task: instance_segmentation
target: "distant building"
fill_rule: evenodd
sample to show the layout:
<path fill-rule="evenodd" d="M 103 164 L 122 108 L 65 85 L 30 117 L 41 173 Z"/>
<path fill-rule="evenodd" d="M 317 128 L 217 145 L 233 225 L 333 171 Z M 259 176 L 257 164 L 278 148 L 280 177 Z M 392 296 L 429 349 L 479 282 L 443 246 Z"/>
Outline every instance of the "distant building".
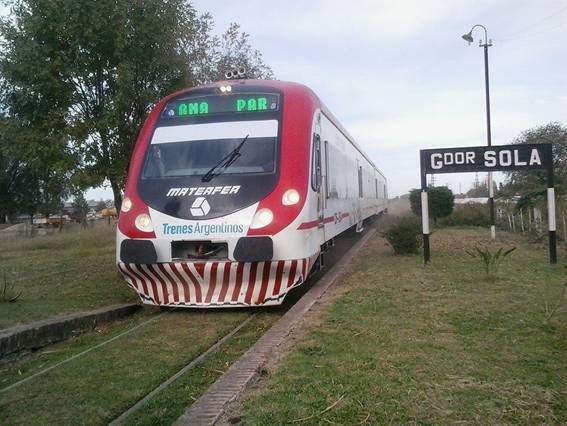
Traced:
<path fill-rule="evenodd" d="M 488 197 L 466 197 L 462 198 L 455 198 L 453 202 L 457 205 L 476 204 L 487 204 L 489 199 Z"/>

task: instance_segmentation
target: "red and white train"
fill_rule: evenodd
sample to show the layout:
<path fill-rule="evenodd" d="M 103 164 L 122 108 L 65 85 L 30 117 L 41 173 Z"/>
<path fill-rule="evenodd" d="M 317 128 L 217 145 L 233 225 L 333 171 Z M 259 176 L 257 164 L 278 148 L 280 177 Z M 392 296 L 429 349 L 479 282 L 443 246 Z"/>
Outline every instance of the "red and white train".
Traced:
<path fill-rule="evenodd" d="M 147 305 L 202 307 L 225 306 L 256 306 L 280 304 L 288 292 L 306 280 L 320 255 L 336 236 L 371 216 L 380 214 L 386 209 L 387 180 L 313 92 L 303 85 L 288 82 L 259 80 L 229 80 L 178 92 L 160 101 L 147 118 L 134 149 L 118 224 L 117 239 L 117 264 L 125 279 Z"/>

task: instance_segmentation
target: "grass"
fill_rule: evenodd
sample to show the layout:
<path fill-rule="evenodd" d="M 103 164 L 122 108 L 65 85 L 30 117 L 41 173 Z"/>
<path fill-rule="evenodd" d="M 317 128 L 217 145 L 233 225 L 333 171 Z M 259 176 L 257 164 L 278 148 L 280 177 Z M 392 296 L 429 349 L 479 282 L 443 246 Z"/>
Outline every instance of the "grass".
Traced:
<path fill-rule="evenodd" d="M 196 399 L 197 399 L 242 355 L 268 330 L 279 317 L 273 314 L 263 313 L 237 333 L 230 342 L 209 358 L 204 363 L 197 366 L 186 374 L 160 394 L 145 407 L 127 419 L 126 425 L 169 425 L 174 423 Z"/>
<path fill-rule="evenodd" d="M 549 266 L 545 246 L 528 245 L 521 237 L 500 233 L 500 243 L 494 244 L 486 240 L 486 229 L 437 229 L 432 237 L 432 263 L 424 268 L 419 256 L 394 256 L 381 239 L 376 238 L 359 258 L 351 275 L 335 286 L 334 291 L 344 293 L 322 315 L 320 321 L 312 325 L 278 367 L 244 402 L 242 409 L 243 423 L 247 425 L 282 424 L 382 424 L 386 423 L 441 424 L 567 424 L 567 300 L 551 320 L 546 321 L 545 298 L 556 301 L 566 280 L 565 251 L 561 253 L 562 264 Z M 502 262 L 499 280 L 486 280 L 481 266 L 464 252 L 479 243 L 493 248 L 517 246 L 517 250 Z"/>
<path fill-rule="evenodd" d="M 6 276 L 14 291 L 22 294 L 15 303 L 0 303 L 0 329 L 22 323 L 46 318 L 52 316 L 119 303 L 137 301 L 136 296 L 128 287 L 115 266 L 115 229 L 99 222 L 96 228 L 83 229 L 30 238 L 0 241 L 0 276 Z"/>
<path fill-rule="evenodd" d="M 3 424 L 106 424 L 126 410 L 244 320 L 251 313 L 244 311 L 181 311 L 165 312 L 152 322 L 106 345 L 31 380 L 9 391 L 0 393 L 0 416 Z M 182 414 L 188 404 L 203 393 L 211 383 L 273 323 L 279 315 L 274 312 L 264 312 L 236 334 L 232 340 L 221 351 L 175 382 L 152 402 L 128 421 L 132 424 L 169 424 Z M 156 315 L 149 309 L 131 318 L 117 322 L 108 327 L 50 347 L 20 361 L 0 368 L 0 390 L 5 387 L 114 336 Z"/>

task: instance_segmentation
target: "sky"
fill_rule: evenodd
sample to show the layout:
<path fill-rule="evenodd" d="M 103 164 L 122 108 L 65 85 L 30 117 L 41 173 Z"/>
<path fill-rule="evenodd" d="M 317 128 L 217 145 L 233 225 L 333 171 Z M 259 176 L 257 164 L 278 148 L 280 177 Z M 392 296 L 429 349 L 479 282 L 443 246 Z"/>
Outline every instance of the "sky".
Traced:
<path fill-rule="evenodd" d="M 472 33 L 476 41 L 470 45 L 460 37 L 475 24 L 484 24 L 493 43 L 489 51 L 493 144 L 508 144 L 524 130 L 554 121 L 567 125 L 567 0 L 462 0 L 458 1 L 442 0 L 358 0 L 282 1 L 250 0 L 235 2 L 216 0 L 193 0 L 193 5 L 200 13 L 211 12 L 216 24 L 215 31 L 220 34 L 234 21 L 250 36 L 250 43 L 263 53 L 264 61 L 272 68 L 277 79 L 299 82 L 311 87 L 388 178 L 390 195 L 400 195 L 419 185 L 419 150 L 425 148 L 486 145 L 486 127 L 483 49 L 478 46 L 479 38 L 484 38 L 484 33 L 479 27 Z M 436 185 L 447 184 L 455 192 L 471 188 L 474 175 L 436 175 Z M 109 190 L 94 189 L 88 192 L 88 198 L 112 198 Z"/>
<path fill-rule="evenodd" d="M 266 63 L 272 68 L 277 79 L 300 82 L 312 88 L 388 178 L 390 195 L 399 195 L 419 186 L 419 149 L 442 147 L 483 145 L 487 144 L 483 49 L 477 46 L 479 38 L 484 38 L 484 32 L 479 27 L 472 33 L 476 41 L 470 45 L 460 37 L 475 24 L 484 24 L 494 45 L 489 48 L 490 88 L 493 144 L 508 144 L 525 129 L 555 121 L 567 123 L 567 0 L 510 1 L 494 0 L 487 1 L 409 0 L 388 1 L 344 0 L 306 1 L 290 0 L 283 2 L 252 0 L 233 2 L 214 0 L 197 0 L 192 3 L 199 12 L 211 12 L 219 32 L 235 21 L 249 34 L 252 45 L 262 52 Z M 435 177 L 436 185 L 448 183 L 454 192 L 470 189 L 474 174 L 460 175 L 439 175 Z"/>

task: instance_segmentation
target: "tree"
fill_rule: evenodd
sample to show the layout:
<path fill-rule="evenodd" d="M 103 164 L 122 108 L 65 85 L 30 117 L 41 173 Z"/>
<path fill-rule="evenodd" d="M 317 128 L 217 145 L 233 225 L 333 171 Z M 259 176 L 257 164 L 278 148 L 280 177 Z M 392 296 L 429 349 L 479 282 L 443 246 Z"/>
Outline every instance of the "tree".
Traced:
<path fill-rule="evenodd" d="M 68 148 L 65 144 L 52 139 L 52 135 L 41 137 L 43 133 L 39 126 L 39 122 L 29 123 L 24 127 L 19 124 L 23 121 L 12 120 L 3 120 L 0 133 L 0 215 L 14 216 L 18 212 L 27 213 L 32 220 L 35 213 L 41 213 L 46 217 L 61 210 L 62 202 L 68 194 L 70 171 L 73 163 Z"/>
<path fill-rule="evenodd" d="M 11 185 L 12 179 L 12 169 L 9 158 L 2 152 L 2 147 L 0 144 L 0 223 L 5 223 L 7 219 L 16 213 L 14 194 Z"/>
<path fill-rule="evenodd" d="M 74 191 L 74 197 L 72 205 L 73 209 L 73 217 L 79 220 L 84 229 L 87 225 L 87 220 L 86 220 L 89 209 L 88 203 L 84 196 L 84 193 L 81 191 Z"/>
<path fill-rule="evenodd" d="M 214 55 L 215 70 L 213 76 L 213 80 L 221 80 L 225 79 L 225 72 L 237 66 L 245 69 L 248 78 L 260 78 L 269 79 L 273 78 L 273 72 L 263 61 L 262 53 L 252 47 L 249 40 L 249 34 L 240 31 L 240 25 L 236 23 L 231 23 L 229 28 L 215 44 Z"/>
<path fill-rule="evenodd" d="M 567 190 L 567 128 L 556 122 L 552 122 L 545 125 L 526 130 L 519 135 L 513 142 L 516 144 L 526 144 L 549 143 L 553 143 L 553 160 L 555 183 L 556 188 L 559 193 L 565 193 Z M 541 192 L 542 188 L 545 188 L 547 175 L 547 171 L 531 171 L 513 171 L 507 173 L 507 181 L 506 188 L 509 192 L 526 194 Z"/>
<path fill-rule="evenodd" d="M 34 24 L 40 26 L 37 22 L 39 17 L 31 17 L 28 9 L 21 2 L 14 5 L 14 13 L 21 17 L 29 17 L 27 21 L 23 19 L 12 21 L 5 19 L 0 22 L 1 46 L 0 55 L 2 119 L 1 134 L 2 155 L 8 159 L 9 174 L 8 193 L 10 197 L 10 204 L 18 211 L 27 213 L 32 217 L 39 212 L 48 217 L 51 213 L 59 212 L 64 198 L 68 195 L 71 170 L 75 165 L 76 159 L 69 146 L 66 117 L 70 96 L 69 91 L 59 77 L 63 69 L 62 64 L 51 61 L 53 47 L 47 43 L 51 34 L 48 25 L 43 32 L 36 33 L 34 38 L 28 39 L 19 35 L 18 29 Z"/>
<path fill-rule="evenodd" d="M 145 1 L 115 0 L 11 0 L 12 14 L 1 22 L 0 37 L 3 41 L 1 60 L 4 83 L 19 99 L 31 94 L 42 103 L 43 108 L 34 110 L 40 114 L 49 111 L 64 122 L 69 141 L 80 156 L 80 173 L 75 173 L 74 180 L 80 187 L 97 186 L 108 181 L 113 191 L 116 208 L 121 209 L 121 192 L 131 153 L 138 133 L 149 111 L 158 99 L 180 88 L 194 85 L 216 78 L 233 59 L 249 67 L 254 76 L 271 75 L 271 70 L 263 64 L 260 53 L 250 47 L 247 34 L 239 32 L 238 26 L 233 24 L 221 39 L 211 35 L 212 21 L 210 15 L 199 16 L 187 0 L 149 0 Z M 54 129 L 45 128 L 47 135 Z"/>
<path fill-rule="evenodd" d="M 427 190 L 428 194 L 429 216 L 433 218 L 435 224 L 437 223 L 437 219 L 448 216 L 453 212 L 454 204 L 454 196 L 451 190 L 447 187 L 429 187 Z M 410 191 L 410 203 L 412 212 L 416 215 L 421 216 L 421 189 L 414 189 Z"/>

